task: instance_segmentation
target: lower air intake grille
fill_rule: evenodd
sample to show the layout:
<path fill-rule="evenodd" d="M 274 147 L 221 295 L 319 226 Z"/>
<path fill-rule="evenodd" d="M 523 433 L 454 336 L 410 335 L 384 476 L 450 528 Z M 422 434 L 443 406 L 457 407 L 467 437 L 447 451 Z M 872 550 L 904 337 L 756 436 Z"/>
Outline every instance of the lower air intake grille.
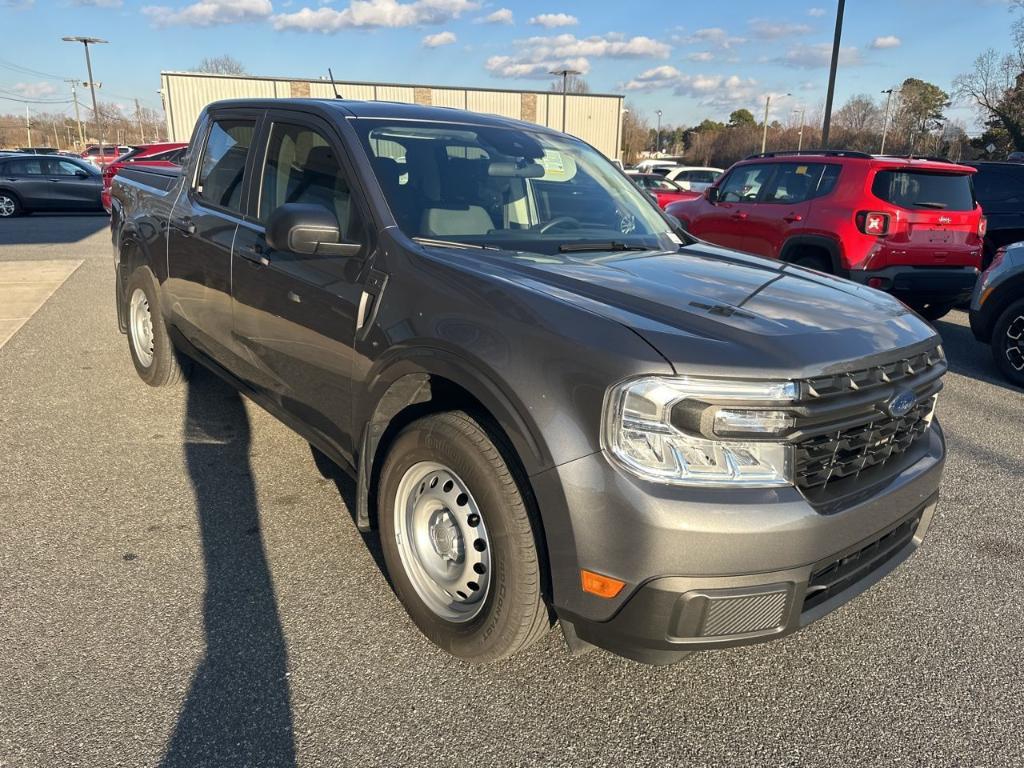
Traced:
<path fill-rule="evenodd" d="M 804 611 L 814 607 L 845 590 L 880 567 L 903 549 L 912 539 L 920 522 L 920 516 L 914 516 L 874 541 L 860 549 L 844 556 L 822 564 L 811 574 L 803 606 Z"/>
<path fill-rule="evenodd" d="M 788 591 L 779 591 L 759 594 L 709 599 L 706 609 L 700 635 L 705 636 L 723 636 L 770 630 L 781 626 L 784 621 Z"/>

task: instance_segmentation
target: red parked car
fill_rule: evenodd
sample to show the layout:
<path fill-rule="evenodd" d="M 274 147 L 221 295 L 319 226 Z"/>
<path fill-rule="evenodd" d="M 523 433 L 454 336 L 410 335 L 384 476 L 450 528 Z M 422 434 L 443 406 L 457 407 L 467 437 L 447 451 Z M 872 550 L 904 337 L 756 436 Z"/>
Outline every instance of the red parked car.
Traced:
<path fill-rule="evenodd" d="M 969 297 L 980 269 L 986 224 L 972 187 L 974 168 L 945 161 L 875 156 L 849 151 L 808 151 L 801 153 L 765 153 L 737 163 L 698 199 L 670 204 L 666 209 L 693 235 L 719 245 L 832 273 L 892 293 L 929 320 L 935 320 Z"/>
<path fill-rule="evenodd" d="M 659 174 L 653 173 L 646 174 L 633 172 L 627 172 L 627 176 L 642 189 L 654 197 L 660 208 L 664 209 L 670 204 L 677 201 L 694 199 L 700 197 L 700 193 L 686 190 L 674 182 L 665 178 Z"/>
<path fill-rule="evenodd" d="M 174 167 L 179 166 L 187 148 L 187 143 L 175 142 L 165 142 L 138 146 L 120 157 L 114 162 L 104 166 L 102 170 L 103 182 L 103 189 L 101 193 L 101 199 L 104 207 L 109 214 L 111 209 L 110 192 L 114 176 L 123 168 L 129 165 L 139 165 L 153 167 Z"/>
<path fill-rule="evenodd" d="M 101 168 L 110 163 L 113 162 L 125 154 L 131 152 L 133 148 L 128 146 L 118 145 L 104 145 L 101 158 L 101 149 L 99 145 L 90 145 L 78 156 L 88 161 Z"/>

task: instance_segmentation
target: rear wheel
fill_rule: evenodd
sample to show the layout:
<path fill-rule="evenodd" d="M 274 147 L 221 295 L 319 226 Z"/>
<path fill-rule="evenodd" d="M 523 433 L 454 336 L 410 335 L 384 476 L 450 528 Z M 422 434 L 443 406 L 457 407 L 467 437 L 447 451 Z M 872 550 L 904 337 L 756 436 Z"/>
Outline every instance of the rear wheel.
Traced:
<path fill-rule="evenodd" d="M 1024 298 L 1012 304 L 1001 314 L 994 327 L 991 345 L 995 363 L 1005 377 L 1015 385 L 1024 387 Z"/>
<path fill-rule="evenodd" d="M 148 268 L 139 268 L 131 275 L 126 288 L 127 306 L 128 343 L 132 361 L 139 376 L 148 385 L 156 387 L 176 384 L 181 380 L 183 373 L 178 355 L 168 334 L 160 308 L 155 280 Z"/>
<path fill-rule="evenodd" d="M 931 322 L 937 321 L 949 313 L 955 307 L 955 302 L 930 302 L 921 304 L 911 304 L 910 307 L 925 319 Z"/>
<path fill-rule="evenodd" d="M 22 206 L 18 198 L 12 193 L 4 191 L 0 191 L 0 218 L 8 218 L 16 216 L 23 212 Z"/>
<path fill-rule="evenodd" d="M 392 444 L 380 476 L 378 506 L 382 550 L 396 593 L 414 622 L 430 640 L 453 655 L 470 662 L 482 663 L 510 656 L 534 643 L 551 625 L 541 593 L 541 569 L 532 519 L 515 477 L 494 440 L 468 414 L 456 411 L 423 417 L 404 428 Z"/>

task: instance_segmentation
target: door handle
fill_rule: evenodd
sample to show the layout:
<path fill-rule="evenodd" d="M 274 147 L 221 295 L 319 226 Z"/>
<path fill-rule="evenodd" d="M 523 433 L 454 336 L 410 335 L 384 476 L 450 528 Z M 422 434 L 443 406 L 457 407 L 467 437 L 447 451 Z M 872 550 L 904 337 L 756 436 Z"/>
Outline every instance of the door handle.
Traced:
<path fill-rule="evenodd" d="M 737 212 L 732 214 L 732 218 L 739 220 L 744 220 L 748 218 L 748 214 L 744 212 Z"/>
<path fill-rule="evenodd" d="M 173 227 L 179 230 L 184 234 L 189 236 L 195 234 L 196 230 L 196 226 L 191 217 L 183 217 L 178 219 L 172 219 L 171 223 Z"/>
<path fill-rule="evenodd" d="M 270 265 L 270 260 L 262 252 L 262 247 L 253 247 L 252 249 L 238 250 L 236 252 L 239 257 L 255 264 L 266 267 Z"/>
<path fill-rule="evenodd" d="M 798 214 L 790 214 L 783 217 L 783 221 L 790 223 L 794 223 L 802 221 L 802 215 Z"/>

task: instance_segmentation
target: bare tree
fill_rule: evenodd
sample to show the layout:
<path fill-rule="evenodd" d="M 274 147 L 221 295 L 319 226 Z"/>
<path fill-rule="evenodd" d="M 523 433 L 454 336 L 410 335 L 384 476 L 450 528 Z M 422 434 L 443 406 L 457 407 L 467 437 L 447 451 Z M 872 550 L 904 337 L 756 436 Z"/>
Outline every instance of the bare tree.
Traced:
<path fill-rule="evenodd" d="M 238 60 L 229 55 L 224 55 L 204 58 L 193 70 L 197 72 L 228 75 L 242 75 L 247 74 L 247 71 L 242 63 Z"/>
<path fill-rule="evenodd" d="M 580 75 L 568 75 L 566 78 L 566 92 L 572 94 L 585 94 L 590 93 L 590 87 L 586 80 Z M 558 93 L 562 93 L 562 79 L 560 76 L 550 84 L 550 90 Z"/>
<path fill-rule="evenodd" d="M 882 116 L 882 110 L 871 97 L 866 94 L 858 94 L 851 97 L 834 115 L 833 122 L 835 126 L 855 132 L 874 131 L 880 127 Z"/>
<path fill-rule="evenodd" d="M 973 70 L 957 77 L 954 82 L 954 91 L 957 96 L 971 100 L 985 118 L 997 121 L 1006 131 L 1015 149 L 1024 149 L 1024 26 L 1018 21 L 1015 27 L 1016 51 L 1002 56 L 994 49 L 988 49 L 976 58 Z"/>
<path fill-rule="evenodd" d="M 641 152 L 647 148 L 650 129 L 647 118 L 638 110 L 634 104 L 627 104 L 626 110 L 623 115 L 622 127 L 623 151 L 623 162 L 628 165 L 635 164 L 638 160 Z"/>

